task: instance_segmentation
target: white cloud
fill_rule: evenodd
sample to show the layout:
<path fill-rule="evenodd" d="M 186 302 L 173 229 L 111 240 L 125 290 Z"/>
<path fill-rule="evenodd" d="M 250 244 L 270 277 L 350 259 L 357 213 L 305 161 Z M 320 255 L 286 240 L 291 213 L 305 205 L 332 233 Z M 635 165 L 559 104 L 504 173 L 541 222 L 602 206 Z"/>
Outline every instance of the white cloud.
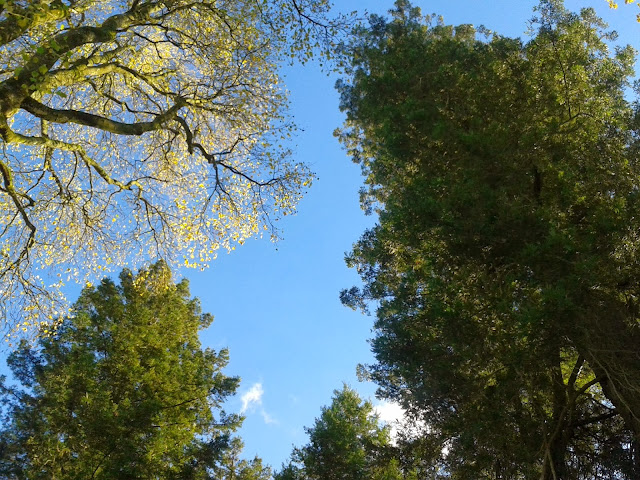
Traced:
<path fill-rule="evenodd" d="M 251 386 L 249 390 L 244 393 L 241 397 L 242 406 L 240 412 L 242 414 L 259 412 L 266 424 L 276 424 L 279 422 L 269 414 L 262 406 L 262 399 L 264 392 L 261 382 L 257 382 Z"/>
<path fill-rule="evenodd" d="M 387 401 L 386 400 L 374 405 L 374 413 L 378 416 L 381 421 L 389 426 L 391 439 L 395 440 L 399 428 L 401 423 L 405 418 L 405 413 L 402 407 L 398 403 Z"/>
<path fill-rule="evenodd" d="M 265 423 L 268 424 L 276 424 L 278 423 L 276 419 L 274 418 L 263 409 L 261 409 L 261 414 Z"/>
<path fill-rule="evenodd" d="M 379 416 L 380 420 L 388 424 L 390 424 L 403 419 L 405 415 L 404 411 L 400 405 L 394 402 L 387 401 L 383 401 L 378 404 L 374 406 L 374 412 Z"/>
<path fill-rule="evenodd" d="M 384 400 L 375 405 L 373 409 L 375 414 L 377 414 L 380 421 L 388 426 L 390 430 L 390 437 L 392 442 L 396 442 L 398 433 L 401 430 L 404 437 L 411 438 L 418 438 L 427 434 L 430 432 L 430 427 L 422 420 L 414 418 L 409 418 L 403 408 L 397 403 Z"/>
<path fill-rule="evenodd" d="M 255 408 L 262 405 L 262 398 L 264 391 L 261 383 L 258 382 L 251 386 L 251 388 L 241 396 L 242 407 L 239 414 L 243 414 L 248 411 L 255 411 Z"/>

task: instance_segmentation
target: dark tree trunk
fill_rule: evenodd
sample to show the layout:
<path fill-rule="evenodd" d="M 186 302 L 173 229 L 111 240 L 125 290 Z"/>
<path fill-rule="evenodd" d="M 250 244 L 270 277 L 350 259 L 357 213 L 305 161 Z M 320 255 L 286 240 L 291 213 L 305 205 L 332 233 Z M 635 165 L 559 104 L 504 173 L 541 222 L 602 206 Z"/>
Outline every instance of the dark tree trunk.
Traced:
<path fill-rule="evenodd" d="M 553 406 L 551 429 L 547 435 L 543 463 L 543 468 L 541 480 L 565 480 L 567 477 L 567 467 L 566 460 L 567 446 L 570 436 L 569 411 L 572 407 L 566 386 L 562 377 L 560 352 L 558 348 L 554 353 L 554 365 L 552 370 Z"/>

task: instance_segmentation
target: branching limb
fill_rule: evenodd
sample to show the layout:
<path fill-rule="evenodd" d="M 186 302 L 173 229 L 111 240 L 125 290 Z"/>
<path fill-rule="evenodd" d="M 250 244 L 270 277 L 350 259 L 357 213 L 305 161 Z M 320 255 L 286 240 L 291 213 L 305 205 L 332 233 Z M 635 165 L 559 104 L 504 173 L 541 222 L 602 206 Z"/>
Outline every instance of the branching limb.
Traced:
<path fill-rule="evenodd" d="M 16 191 L 11 170 L 9 166 L 0 160 L 0 172 L 2 176 L 4 189 L 9 195 L 25 226 L 29 229 L 29 233 L 28 237 L 16 259 L 8 264 L 0 273 L 0 278 L 4 277 L 7 272 L 15 268 L 26 258 L 28 258 L 30 248 L 34 245 L 35 241 L 36 228 L 30 219 L 23 204 L 20 193 Z"/>
<path fill-rule="evenodd" d="M 68 110 L 54 109 L 43 104 L 27 96 L 22 102 L 21 107 L 26 111 L 39 118 L 60 124 L 73 123 L 86 126 L 121 135 L 141 135 L 147 132 L 155 130 L 162 126 L 166 121 L 174 118 L 177 111 L 185 105 L 185 102 L 180 99 L 171 107 L 165 112 L 158 114 L 154 120 L 145 122 L 127 123 L 117 121 L 101 116 L 76 110 Z"/>
<path fill-rule="evenodd" d="M 585 360 L 583 356 L 579 355 L 577 360 L 571 373 L 567 384 L 570 389 L 572 389 L 583 366 L 585 362 Z"/>

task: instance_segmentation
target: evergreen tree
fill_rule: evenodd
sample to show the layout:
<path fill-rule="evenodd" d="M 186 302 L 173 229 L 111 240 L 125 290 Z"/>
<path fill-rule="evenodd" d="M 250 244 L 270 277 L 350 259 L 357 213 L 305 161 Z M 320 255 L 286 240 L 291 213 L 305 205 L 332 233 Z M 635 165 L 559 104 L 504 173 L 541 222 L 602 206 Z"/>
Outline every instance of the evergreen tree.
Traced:
<path fill-rule="evenodd" d="M 295 448 L 291 456 L 291 461 L 275 476 L 275 480 L 398 480 L 403 478 L 397 462 L 393 459 L 388 428 L 380 425 L 370 402 L 361 400 L 357 393 L 345 385 L 341 391 L 335 390 L 331 405 L 322 409 L 321 415 L 315 422 L 313 427 L 305 429 L 309 437 L 309 443 L 303 447 Z"/>
<path fill-rule="evenodd" d="M 637 478 L 640 440 L 640 364 L 637 301 L 640 297 L 639 224 L 637 117 L 625 94 L 635 55 L 630 47 L 611 50 L 608 43 L 614 39 L 592 9 L 570 14 L 557 0 L 542 1 L 533 24 L 534 36 L 527 42 L 478 31 L 468 25 L 453 27 L 423 16 L 406 0 L 397 0 L 391 22 L 375 15 L 353 42 L 350 78 L 338 84 L 347 121 L 339 136 L 363 170 L 366 186 L 362 193 L 363 207 L 379 213 L 379 224 L 365 233 L 346 260 L 360 272 L 365 288 L 343 291 L 342 300 L 350 306 L 378 305 L 373 348 L 378 362 L 368 369 L 384 396 L 400 401 L 410 414 L 428 424 L 430 462 L 441 465 L 453 478 Z"/>
<path fill-rule="evenodd" d="M 212 474 L 242 447 L 230 435 L 241 423 L 240 416 L 227 414 L 221 409 L 224 401 L 235 392 L 240 379 L 227 376 L 222 372 L 228 361 L 227 350 L 201 349 L 197 333 L 211 324 L 213 316 L 201 313 L 198 300 L 190 298 L 187 281 L 174 284 L 169 269 L 161 262 L 135 275 L 126 270 L 121 273 L 119 285 L 105 278 L 99 286 L 84 289 L 70 316 L 64 318 L 56 330 L 42 336 L 34 347 L 24 342 L 9 358 L 8 363 L 19 386 L 3 385 L 1 391 L 5 417 L 0 446 L 0 476 L 7 479 L 50 480 L 93 479 L 98 480 L 155 479 L 196 480 L 234 477 Z M 256 475 L 237 478 L 266 479 L 269 472 L 262 471 Z"/>

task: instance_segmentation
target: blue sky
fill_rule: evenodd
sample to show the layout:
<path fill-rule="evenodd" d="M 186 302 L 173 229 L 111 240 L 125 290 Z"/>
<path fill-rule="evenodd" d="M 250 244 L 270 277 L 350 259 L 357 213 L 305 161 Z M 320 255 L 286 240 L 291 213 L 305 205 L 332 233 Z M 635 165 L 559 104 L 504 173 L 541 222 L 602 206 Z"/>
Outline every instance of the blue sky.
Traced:
<path fill-rule="evenodd" d="M 243 378 L 239 394 L 228 405 L 229 411 L 242 412 L 247 417 L 240 434 L 245 442 L 245 456 L 258 455 L 277 469 L 287 459 L 293 446 L 307 442 L 303 427 L 312 425 L 322 406 L 329 403 L 333 391 L 346 382 L 367 397 L 374 395 L 375 385 L 358 382 L 355 374 L 356 364 L 373 362 L 367 341 L 371 334 L 372 319 L 340 305 L 338 292 L 359 282 L 358 276 L 344 265 L 343 256 L 366 228 L 374 224 L 375 218 L 364 216 L 358 205 L 358 190 L 362 182 L 359 167 L 351 162 L 331 133 L 343 123 L 334 86 L 337 76 L 328 76 L 312 63 L 302 67 L 286 67 L 286 81 L 296 122 L 304 130 L 297 138 L 296 157 L 311 166 L 319 178 L 299 206 L 299 213 L 282 221 L 283 239 L 276 246 L 266 239 L 249 241 L 229 255 L 221 254 L 209 270 L 202 272 L 182 271 L 190 280 L 192 294 L 200 298 L 204 310 L 216 316 L 213 326 L 202 334 L 203 345 L 217 349 L 227 347 L 230 351 L 230 363 L 226 373 Z M 435 13 L 443 15 L 445 22 L 481 24 L 504 35 L 523 36 L 536 0 L 415 0 L 414 4 L 421 7 L 424 14 Z M 605 0 L 566 1 L 567 7 L 574 10 L 590 4 L 621 34 L 619 41 L 639 45 L 640 25 L 635 22 L 637 7 L 621 5 L 618 11 L 609 11 Z M 337 11 L 348 12 L 354 10 L 384 13 L 392 6 L 393 0 L 335 0 Z"/>

